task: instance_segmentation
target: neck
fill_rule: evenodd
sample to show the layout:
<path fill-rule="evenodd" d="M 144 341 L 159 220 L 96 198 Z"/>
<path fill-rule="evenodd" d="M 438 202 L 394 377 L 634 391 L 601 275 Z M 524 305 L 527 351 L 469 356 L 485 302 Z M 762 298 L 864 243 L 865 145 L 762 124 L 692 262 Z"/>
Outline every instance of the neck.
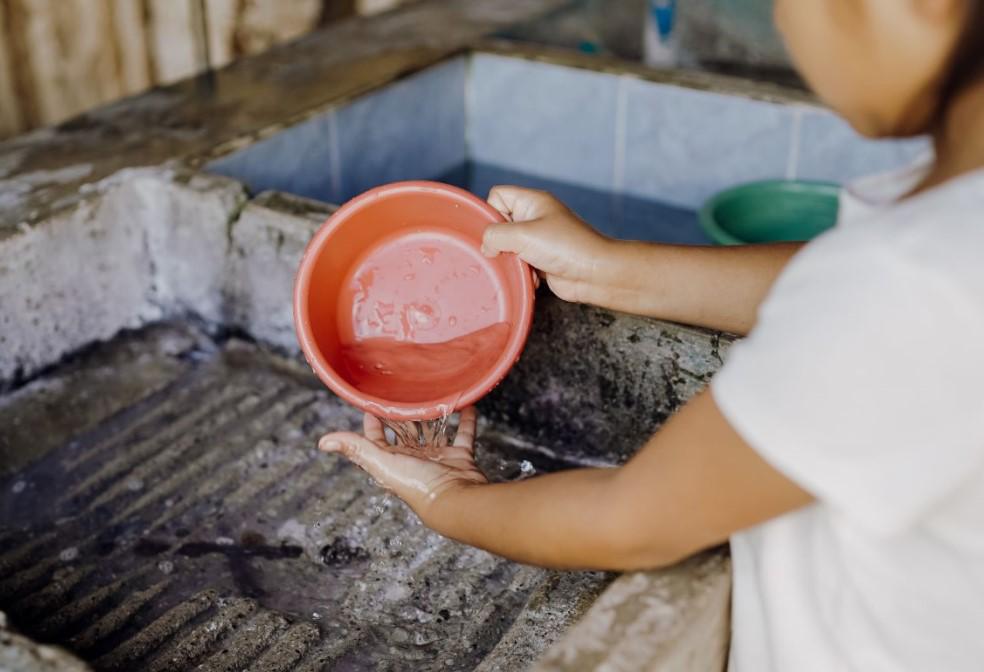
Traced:
<path fill-rule="evenodd" d="M 917 191 L 923 191 L 959 176 L 984 167 L 984 79 L 974 84 L 967 87 L 954 98 L 945 113 L 940 123 L 933 133 L 933 138 L 936 158 L 933 167 Z"/>

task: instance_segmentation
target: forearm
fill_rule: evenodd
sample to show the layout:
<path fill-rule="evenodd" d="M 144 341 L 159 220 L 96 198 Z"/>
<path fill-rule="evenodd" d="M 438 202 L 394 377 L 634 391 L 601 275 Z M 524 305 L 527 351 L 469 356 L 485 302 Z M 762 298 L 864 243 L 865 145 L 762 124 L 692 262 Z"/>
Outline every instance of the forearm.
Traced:
<path fill-rule="evenodd" d="M 625 514 L 616 510 L 620 498 L 617 483 L 620 469 L 578 469 L 511 483 L 461 487 L 442 494 L 421 514 L 426 524 L 440 533 L 456 540 L 523 563 L 562 569 L 592 569 L 623 570 L 667 564 L 679 558 L 668 550 L 660 552 L 660 539 L 647 539 L 641 553 L 637 551 L 640 539 L 638 534 L 625 534 L 625 525 L 618 524 Z"/>
<path fill-rule="evenodd" d="M 776 279 L 791 257 L 803 246 L 800 242 L 736 247 L 681 246 L 614 241 L 600 271 L 602 280 L 597 303 L 612 309 L 741 334 L 747 333 L 754 325 L 758 308 Z"/>

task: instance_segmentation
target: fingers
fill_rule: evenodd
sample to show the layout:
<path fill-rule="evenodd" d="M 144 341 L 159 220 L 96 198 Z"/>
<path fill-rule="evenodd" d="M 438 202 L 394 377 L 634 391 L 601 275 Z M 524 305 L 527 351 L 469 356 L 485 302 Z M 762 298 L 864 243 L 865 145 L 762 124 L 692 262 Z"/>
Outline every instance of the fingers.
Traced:
<path fill-rule="evenodd" d="M 494 257 L 503 252 L 520 253 L 525 246 L 524 241 L 525 225 L 516 223 L 500 223 L 487 226 L 483 235 L 483 240 L 481 250 L 486 257 Z"/>
<path fill-rule="evenodd" d="M 384 427 L 381 421 L 374 415 L 366 413 L 363 419 L 363 429 L 366 438 L 378 444 L 385 444 L 386 440 Z"/>
<path fill-rule="evenodd" d="M 496 186 L 491 189 L 488 198 L 488 203 L 497 210 L 508 220 L 513 220 L 513 212 L 512 205 L 515 204 L 515 197 L 512 191 L 513 188 L 506 186 Z"/>
<path fill-rule="evenodd" d="M 319 441 L 318 448 L 324 452 L 341 454 L 361 468 L 368 470 L 368 465 L 373 462 L 372 458 L 376 452 L 381 450 L 377 445 L 367 438 L 354 432 L 337 432 L 324 435 Z"/>
<path fill-rule="evenodd" d="M 432 497 L 435 488 L 440 485 L 442 477 L 447 477 L 450 467 L 431 460 L 406 454 L 395 448 L 374 443 L 362 435 L 352 432 L 338 432 L 324 435 L 319 442 L 319 448 L 324 452 L 340 454 L 367 473 L 379 486 L 397 495 L 418 512 Z"/>
<path fill-rule="evenodd" d="M 515 186 L 501 185 L 492 188 L 489 195 L 488 202 L 508 219 L 515 221 L 524 221 L 538 218 L 558 208 L 564 207 L 557 199 L 547 192 Z"/>
<path fill-rule="evenodd" d="M 464 448 L 471 452 L 473 450 L 477 423 L 477 413 L 474 406 L 469 406 L 461 411 L 458 428 L 456 434 L 453 445 L 459 448 Z"/>

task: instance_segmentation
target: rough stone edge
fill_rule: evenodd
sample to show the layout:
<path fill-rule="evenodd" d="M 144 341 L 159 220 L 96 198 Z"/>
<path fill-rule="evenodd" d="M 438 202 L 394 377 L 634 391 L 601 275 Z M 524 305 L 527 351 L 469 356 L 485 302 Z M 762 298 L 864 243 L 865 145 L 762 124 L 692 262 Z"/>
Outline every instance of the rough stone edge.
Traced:
<path fill-rule="evenodd" d="M 217 324 L 223 321 L 225 309 L 221 288 L 226 276 L 225 265 L 233 227 L 247 200 L 245 188 L 234 180 L 202 173 L 180 172 L 170 168 L 126 169 L 84 190 L 80 204 L 0 240 L 0 391 L 28 379 L 82 347 L 110 339 L 124 329 L 137 328 L 168 317 L 189 314 Z"/>
<path fill-rule="evenodd" d="M 215 328 L 237 329 L 293 355 L 298 353 L 291 312 L 293 277 L 307 242 L 336 206 L 277 192 L 264 192 L 250 200 L 243 184 L 229 178 L 172 167 L 125 169 L 84 190 L 81 201 L 74 207 L 0 240 L 0 391 L 16 386 L 84 347 L 113 338 L 121 330 L 138 328 L 166 318 L 192 316 Z"/>
<path fill-rule="evenodd" d="M 254 337 L 290 354 L 300 353 L 293 326 L 292 295 L 295 273 L 310 237 L 334 210 L 335 206 L 278 192 L 263 192 L 245 206 L 232 232 L 229 254 L 229 271 L 224 286 L 227 325 L 247 332 Z"/>
<path fill-rule="evenodd" d="M 614 575 L 604 575 L 594 572 L 566 572 L 559 571 L 551 573 L 549 577 L 530 597 L 520 615 L 474 672 L 508 672 L 527 668 L 557 642 L 581 619 L 598 597 L 606 589 Z"/>
<path fill-rule="evenodd" d="M 8 626 L 6 615 L 0 610 L 0 670 L 23 672 L 91 672 L 91 668 L 69 652 L 59 647 L 39 644 L 15 631 Z"/>
<path fill-rule="evenodd" d="M 603 669 L 609 672 L 635 672 L 644 668 L 672 672 L 721 672 L 725 668 L 730 637 L 729 613 L 731 580 L 730 559 L 723 550 L 715 550 L 694 557 L 676 566 L 661 570 L 627 573 L 618 578 L 595 602 L 581 621 L 550 649 L 535 668 L 535 672 L 572 672 L 591 669 Z"/>

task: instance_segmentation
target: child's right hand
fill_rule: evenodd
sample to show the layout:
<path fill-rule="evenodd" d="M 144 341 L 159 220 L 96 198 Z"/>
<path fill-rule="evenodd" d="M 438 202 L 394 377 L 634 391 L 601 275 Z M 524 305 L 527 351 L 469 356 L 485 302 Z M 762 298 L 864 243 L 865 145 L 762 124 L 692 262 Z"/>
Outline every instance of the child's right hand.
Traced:
<path fill-rule="evenodd" d="M 488 226 L 483 239 L 483 253 L 491 258 L 502 252 L 514 253 L 537 270 L 559 299 L 745 335 L 754 323 L 761 303 L 789 259 L 802 247 L 801 242 L 729 247 L 666 244 L 615 240 L 601 235 L 549 193 L 512 186 L 498 186 L 492 189 L 488 201 L 510 221 Z"/>
<path fill-rule="evenodd" d="M 484 233 L 483 253 L 491 258 L 502 252 L 515 253 L 524 261 L 537 269 L 557 296 L 568 301 L 605 305 L 608 268 L 614 242 L 598 233 L 549 193 L 512 186 L 497 186 L 491 190 L 488 201 L 510 221 L 506 223 L 490 225 Z"/>

